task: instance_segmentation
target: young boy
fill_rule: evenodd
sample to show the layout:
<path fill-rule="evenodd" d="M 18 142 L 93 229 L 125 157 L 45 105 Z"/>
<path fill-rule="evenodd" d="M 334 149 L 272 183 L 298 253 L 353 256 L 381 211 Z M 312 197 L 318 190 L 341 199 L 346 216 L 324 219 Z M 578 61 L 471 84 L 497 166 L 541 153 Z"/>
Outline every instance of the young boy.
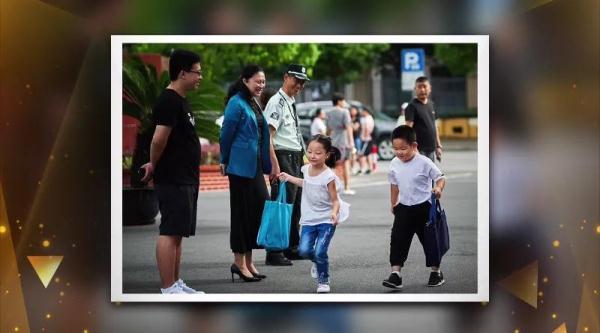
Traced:
<path fill-rule="evenodd" d="M 383 286 L 396 289 L 402 289 L 402 279 L 400 272 L 407 258 L 413 236 L 416 233 L 422 245 L 424 241 L 424 228 L 427 221 L 431 204 L 431 192 L 435 194 L 436 198 L 440 198 L 445 185 L 445 177 L 435 164 L 428 158 L 418 153 L 415 130 L 409 126 L 403 125 L 394 129 L 392 133 L 392 144 L 396 157 L 391 161 L 388 178 L 391 185 L 391 209 L 394 216 L 390 247 L 390 261 L 392 272 L 388 279 L 383 281 Z M 440 262 L 435 262 L 426 256 L 426 266 L 432 268 L 428 283 L 429 287 L 441 286 L 445 281 L 439 268 Z M 432 191 L 431 181 L 435 181 L 435 186 Z"/>

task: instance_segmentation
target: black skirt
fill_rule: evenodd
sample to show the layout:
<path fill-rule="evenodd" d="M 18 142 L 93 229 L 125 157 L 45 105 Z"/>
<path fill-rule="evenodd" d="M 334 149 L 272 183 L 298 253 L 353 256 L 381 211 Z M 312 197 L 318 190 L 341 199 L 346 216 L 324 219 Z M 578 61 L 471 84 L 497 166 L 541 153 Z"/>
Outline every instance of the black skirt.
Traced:
<path fill-rule="evenodd" d="M 230 239 L 230 246 L 233 253 L 245 253 L 258 248 L 256 241 L 260 225 L 265 201 L 268 200 L 269 195 L 263 173 L 261 163 L 258 163 L 256 176 L 252 179 L 228 174 L 230 193 L 231 226 Z"/>

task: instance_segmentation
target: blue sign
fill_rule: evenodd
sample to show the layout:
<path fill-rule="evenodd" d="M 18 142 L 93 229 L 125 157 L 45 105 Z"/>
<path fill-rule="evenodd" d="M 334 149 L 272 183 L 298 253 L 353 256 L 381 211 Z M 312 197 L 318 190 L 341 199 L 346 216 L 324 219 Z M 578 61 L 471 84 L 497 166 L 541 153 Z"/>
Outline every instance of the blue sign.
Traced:
<path fill-rule="evenodd" d="M 425 56 L 424 49 L 420 48 L 418 49 L 403 49 L 401 52 L 401 72 L 425 72 Z"/>

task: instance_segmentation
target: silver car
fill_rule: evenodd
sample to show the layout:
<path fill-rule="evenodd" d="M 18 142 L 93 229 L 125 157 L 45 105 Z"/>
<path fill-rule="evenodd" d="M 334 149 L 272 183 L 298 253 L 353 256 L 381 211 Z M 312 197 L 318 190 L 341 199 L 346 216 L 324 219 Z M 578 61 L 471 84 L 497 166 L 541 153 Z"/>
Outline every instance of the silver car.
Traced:
<path fill-rule="evenodd" d="M 388 116 L 381 112 L 375 111 L 372 114 L 375 122 L 375 126 L 373 136 L 378 149 L 378 158 L 384 160 L 390 160 L 395 156 L 392 148 L 391 139 L 391 134 L 396 125 L 396 120 Z M 299 125 L 304 139 L 306 142 L 310 137 L 310 130 L 311 122 L 313 117 L 319 109 L 323 109 L 326 113 L 334 108 L 331 101 L 317 101 L 301 103 L 296 104 L 296 108 L 298 116 Z M 355 106 L 360 110 L 363 106 L 362 102 L 355 101 L 348 101 L 348 105 Z"/>

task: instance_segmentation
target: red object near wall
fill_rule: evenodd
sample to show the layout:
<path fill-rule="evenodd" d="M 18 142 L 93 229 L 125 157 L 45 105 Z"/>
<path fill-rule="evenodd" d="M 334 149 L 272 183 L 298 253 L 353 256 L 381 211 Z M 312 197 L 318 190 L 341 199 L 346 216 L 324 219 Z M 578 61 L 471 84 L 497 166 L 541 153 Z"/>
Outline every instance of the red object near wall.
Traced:
<path fill-rule="evenodd" d="M 152 65 L 156 68 L 157 76 L 158 74 L 159 78 L 163 71 L 168 71 L 168 58 L 161 56 L 163 55 L 157 54 L 138 54 L 138 55 L 143 62 L 147 64 Z"/>
<path fill-rule="evenodd" d="M 137 140 L 137 136 L 140 123 L 139 120 L 127 115 L 123 115 L 122 126 L 122 132 L 123 136 L 122 140 L 123 150 L 123 155 L 133 156 Z"/>

